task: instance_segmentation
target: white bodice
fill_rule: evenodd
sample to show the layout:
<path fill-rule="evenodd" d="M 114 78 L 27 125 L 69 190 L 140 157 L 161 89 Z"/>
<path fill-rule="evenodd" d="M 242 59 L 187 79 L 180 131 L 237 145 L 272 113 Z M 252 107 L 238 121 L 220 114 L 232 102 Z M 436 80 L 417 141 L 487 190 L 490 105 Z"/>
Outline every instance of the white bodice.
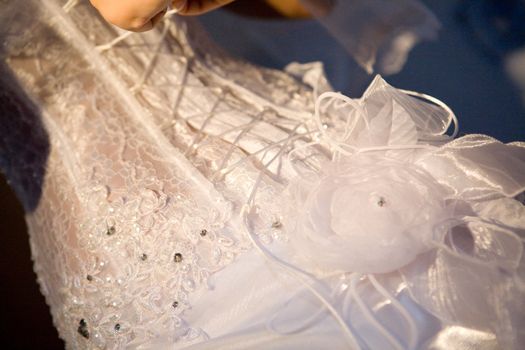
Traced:
<path fill-rule="evenodd" d="M 349 132 L 344 100 L 331 99 L 321 110 L 328 116 L 321 123 L 313 117 L 316 98 L 329 88 L 318 64 L 289 66 L 288 72 L 268 70 L 231 58 L 212 45 L 193 20 L 167 19 L 153 33 L 125 35 L 104 22 L 86 2 L 29 1 L 5 4 L 0 16 L 3 51 L 2 84 L 10 84 L 0 96 L 6 111 L 18 111 L 16 120 L 2 120 L 2 167 L 25 205 L 36 272 L 59 333 L 69 348 L 221 348 L 316 348 L 344 348 L 358 344 L 364 348 L 442 348 L 457 341 L 492 347 L 519 344 L 524 338 L 509 310 L 515 309 L 519 318 L 524 307 L 515 297 L 523 294 L 522 252 L 525 208 L 512 197 L 524 190 L 525 153 L 523 144 L 503 145 L 487 137 L 474 135 L 451 142 L 444 134 L 452 119 L 433 105 L 408 97 L 377 79 L 361 102 L 367 116 Z M 358 224 L 352 230 L 366 232 L 350 246 L 362 247 L 351 254 L 346 241 L 335 241 L 342 251 L 325 261 L 323 255 L 331 255 L 332 241 L 317 240 L 326 220 L 324 211 L 313 218 L 315 228 L 306 240 L 298 239 L 309 219 L 312 184 L 332 195 L 346 189 L 344 182 L 350 177 L 353 190 L 365 182 L 386 157 L 407 169 L 403 179 L 414 187 L 412 196 L 436 196 L 436 201 L 399 201 L 404 216 L 393 210 L 379 226 L 365 203 L 348 201 L 376 190 L 351 192 L 342 199 L 327 199 L 326 208 L 349 206 L 360 215 L 352 220 L 332 218 L 332 230 L 364 220 L 374 227 L 374 239 Z M 446 224 L 459 217 L 483 217 L 471 243 L 476 247 L 463 258 L 456 245 L 443 237 L 454 229 L 430 230 L 424 240 L 417 237 L 423 228 L 397 230 L 411 238 L 398 240 L 387 226 L 395 215 L 396 228 L 417 219 L 416 211 L 426 222 Z M 476 272 L 486 275 L 478 283 L 496 286 L 480 292 L 472 307 L 483 305 L 483 318 L 462 305 L 470 291 L 459 281 Z M 407 194 L 403 184 L 378 187 L 401 198 Z M 369 156 L 355 156 L 354 150 L 370 151 L 383 145 L 394 148 Z M 393 198 L 377 195 L 377 205 L 382 208 Z M 504 304 L 494 306 L 490 298 L 499 296 Z M 351 329 L 336 325 L 339 315 Z M 335 312 L 325 312 L 323 301 L 333 306 Z M 350 266 L 358 271 L 338 266 L 340 259 Z M 322 181 L 332 176 L 338 180 L 327 185 Z M 402 181 L 398 174 L 384 181 Z M 309 273 L 297 272 L 294 266 L 302 266 Z M 495 158 L 506 172 L 497 171 Z M 469 266 L 458 274 L 459 265 Z"/>

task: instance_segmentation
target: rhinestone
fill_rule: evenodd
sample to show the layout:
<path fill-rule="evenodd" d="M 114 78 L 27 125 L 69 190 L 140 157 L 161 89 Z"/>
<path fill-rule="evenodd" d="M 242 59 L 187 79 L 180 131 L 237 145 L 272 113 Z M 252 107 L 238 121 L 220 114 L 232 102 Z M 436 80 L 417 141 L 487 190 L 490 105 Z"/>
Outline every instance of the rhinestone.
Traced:
<path fill-rule="evenodd" d="M 93 281 L 93 276 L 88 274 L 86 277 L 87 280 L 89 281 Z"/>
<path fill-rule="evenodd" d="M 172 304 L 172 305 L 173 308 L 177 308 L 179 306 L 179 302 L 178 301 L 174 301 Z"/>
<path fill-rule="evenodd" d="M 147 254 L 143 253 L 140 258 L 143 262 L 144 261 L 147 260 L 148 256 Z"/>
<path fill-rule="evenodd" d="M 115 324 L 114 328 L 116 332 L 120 331 L 121 327 L 122 326 L 118 323 L 116 324 Z"/>
<path fill-rule="evenodd" d="M 206 229 L 202 229 L 200 232 L 200 236 L 201 236 L 203 237 L 207 235 L 208 231 Z"/>
<path fill-rule="evenodd" d="M 380 207 L 384 207 L 386 204 L 386 200 L 382 197 L 380 197 L 377 203 L 378 206 Z"/>
<path fill-rule="evenodd" d="M 83 319 L 81 319 L 78 326 L 77 330 L 80 335 L 87 339 L 89 339 L 89 332 L 88 330 L 86 321 Z"/>
<path fill-rule="evenodd" d="M 115 226 L 112 226 L 108 227 L 106 234 L 109 236 L 114 235 L 116 233 L 116 229 Z"/>
<path fill-rule="evenodd" d="M 182 262 L 183 258 L 182 254 L 180 253 L 176 253 L 174 256 L 174 260 L 177 264 L 178 263 Z"/>

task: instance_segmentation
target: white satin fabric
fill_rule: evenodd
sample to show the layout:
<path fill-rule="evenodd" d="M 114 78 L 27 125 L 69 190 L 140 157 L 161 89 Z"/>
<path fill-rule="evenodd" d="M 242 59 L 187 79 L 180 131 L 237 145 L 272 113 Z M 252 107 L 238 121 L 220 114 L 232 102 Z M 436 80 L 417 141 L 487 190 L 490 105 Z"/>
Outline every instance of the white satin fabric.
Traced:
<path fill-rule="evenodd" d="M 1 165 L 26 207 L 36 273 L 59 333 L 69 348 L 94 349 L 521 349 L 524 343 L 524 274 L 523 249 L 525 208 L 517 198 L 525 191 L 525 144 L 518 142 L 506 145 L 484 135 L 468 135 L 454 140 L 445 134 L 456 119 L 445 107 L 395 89 L 377 77 L 361 99 L 353 100 L 331 91 L 318 64 L 290 65 L 286 72 L 262 69 L 234 59 L 214 47 L 192 21 L 166 19 L 153 33 L 125 34 L 106 24 L 85 1 L 28 0 L 23 3 L 3 2 L 0 18 L 3 47 L 0 103 Z"/>

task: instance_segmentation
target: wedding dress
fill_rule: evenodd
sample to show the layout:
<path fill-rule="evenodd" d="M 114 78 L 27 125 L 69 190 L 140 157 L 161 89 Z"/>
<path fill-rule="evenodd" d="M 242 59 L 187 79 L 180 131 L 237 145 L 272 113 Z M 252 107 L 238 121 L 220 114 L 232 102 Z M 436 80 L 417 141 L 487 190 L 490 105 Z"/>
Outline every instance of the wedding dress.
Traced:
<path fill-rule="evenodd" d="M 143 34 L 126 34 L 105 23 L 86 2 L 46 0 L 0 1 L 2 51 L 0 107 L 0 165 L 25 206 L 35 270 L 57 328 L 68 348 L 102 349 L 520 349 L 525 343 L 525 315 L 523 246 L 525 231 L 525 209 L 520 200 L 525 189 L 525 143 L 503 144 L 485 135 L 469 135 L 455 139 L 445 133 L 456 122 L 453 113 L 436 99 L 395 89 L 378 76 L 361 99 L 351 99 L 331 91 L 318 64 L 290 65 L 285 72 L 263 69 L 229 57 L 211 44 L 193 21 L 173 18 L 163 21 L 157 30 Z"/>

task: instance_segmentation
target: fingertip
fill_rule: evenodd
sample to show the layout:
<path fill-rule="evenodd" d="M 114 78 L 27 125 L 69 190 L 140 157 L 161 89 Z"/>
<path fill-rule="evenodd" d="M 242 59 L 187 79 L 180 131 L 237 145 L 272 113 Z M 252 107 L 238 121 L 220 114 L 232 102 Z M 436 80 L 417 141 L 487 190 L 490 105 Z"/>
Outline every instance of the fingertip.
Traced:
<path fill-rule="evenodd" d="M 130 31 L 137 32 L 143 32 L 148 31 L 154 28 L 154 24 L 152 20 L 149 21 L 141 26 L 142 27 L 124 28 Z"/>
<path fill-rule="evenodd" d="M 157 25 L 164 17 L 168 9 L 166 7 L 165 9 L 158 13 L 152 18 L 150 22 L 152 23 L 153 27 Z"/>

